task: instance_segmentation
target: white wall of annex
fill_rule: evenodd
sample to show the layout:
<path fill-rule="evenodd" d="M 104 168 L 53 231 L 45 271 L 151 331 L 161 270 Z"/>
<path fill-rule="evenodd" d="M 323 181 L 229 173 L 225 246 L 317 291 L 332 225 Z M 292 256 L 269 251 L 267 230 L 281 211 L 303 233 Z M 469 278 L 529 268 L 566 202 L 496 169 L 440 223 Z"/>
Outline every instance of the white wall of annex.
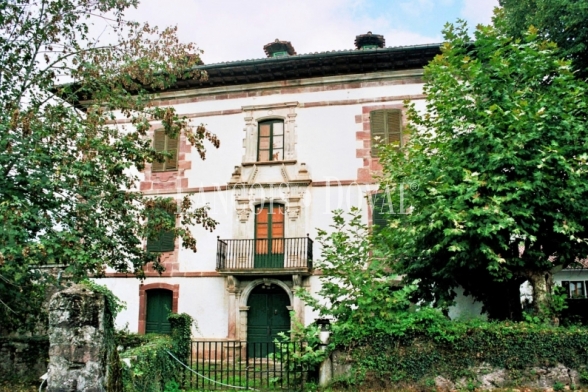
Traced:
<path fill-rule="evenodd" d="M 553 279 L 556 283 L 561 285 L 561 281 L 583 281 L 588 280 L 588 269 L 581 269 L 573 270 L 565 270 L 558 272 L 553 275 Z"/>
<path fill-rule="evenodd" d="M 141 281 L 136 278 L 131 277 L 129 278 L 104 278 L 94 279 L 95 283 L 105 286 L 111 290 L 120 300 L 125 302 L 126 308 L 119 313 L 115 321 L 115 329 L 123 329 L 127 327 L 132 332 L 138 332 L 139 304 L 139 288 Z"/>
<path fill-rule="evenodd" d="M 179 284 L 178 313 L 187 313 L 197 322 L 198 328 L 193 330 L 193 336 L 211 338 L 226 338 L 228 333 L 228 300 L 225 288 L 224 277 L 202 277 L 200 278 L 148 278 L 144 280 L 144 284 L 164 282 L 168 284 Z M 119 298 L 126 302 L 126 308 L 116 317 L 115 324 L 117 329 L 128 327 L 131 332 L 138 332 L 139 306 L 139 292 L 140 280 L 133 278 L 106 278 L 94 280 L 99 284 L 106 286 Z"/>

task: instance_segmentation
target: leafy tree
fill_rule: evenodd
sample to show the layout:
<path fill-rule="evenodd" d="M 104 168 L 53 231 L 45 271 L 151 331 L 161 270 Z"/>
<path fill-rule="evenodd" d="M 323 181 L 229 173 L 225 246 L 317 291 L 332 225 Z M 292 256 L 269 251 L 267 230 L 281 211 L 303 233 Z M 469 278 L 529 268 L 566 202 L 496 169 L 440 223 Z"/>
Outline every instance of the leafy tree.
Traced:
<path fill-rule="evenodd" d="M 386 262 L 372 253 L 373 246 L 369 229 L 362 221 L 363 217 L 359 209 L 353 207 L 347 215 L 341 210 L 335 210 L 330 232 L 319 230 L 317 240 L 321 249 L 321 258 L 314 263 L 320 271 L 321 288 L 315 297 L 303 289 L 297 293 L 306 303 L 323 316 L 335 320 L 332 344 L 348 344 L 375 334 L 386 334 L 401 336 L 421 324 L 444 318 L 438 311 L 430 308 L 418 309 L 410 303 L 409 295 L 414 288 L 410 285 L 399 287 L 396 275 L 391 274 Z"/>
<path fill-rule="evenodd" d="M 494 26 L 478 26 L 474 40 L 468 35 L 465 24 L 446 25 L 441 53 L 425 69 L 426 110 L 420 111 L 412 104 L 408 109 L 411 137 L 404 149 L 385 148 L 382 152 L 383 174 L 382 189 L 389 190 L 391 206 L 397 206 L 400 201 L 400 189 L 411 214 L 389 216 L 389 223 L 381 238 L 398 273 L 405 274 L 406 282 L 416 282 L 418 299 L 433 302 L 442 307 L 449 305 L 455 297 L 454 287 L 460 286 L 482 303 L 492 319 L 519 319 L 521 315 L 519 285 L 528 280 L 532 283 L 535 309 L 540 315 L 546 307 L 552 273 L 574 264 L 588 255 L 588 111 L 587 84 L 574 77 L 570 61 L 561 60 L 556 45 L 543 39 L 533 28 L 519 41 L 510 37 L 501 19 L 496 17 Z"/>
<path fill-rule="evenodd" d="M 533 25 L 538 29 L 541 37 L 555 42 L 562 50 L 562 54 L 567 58 L 572 59 L 575 66 L 579 71 L 579 75 L 584 78 L 588 77 L 588 23 L 588 2 L 581 0 L 500 0 L 500 4 L 504 9 L 507 31 L 515 37 L 522 38 L 529 27 Z"/>
<path fill-rule="evenodd" d="M 67 265 L 65 273 L 76 281 L 89 275 L 102 276 L 106 266 L 142 275 L 145 264 L 153 261 L 155 268 L 161 270 L 157 255 L 147 252 L 141 244 L 145 238 L 153 238 L 162 230 L 171 231 L 182 239 L 185 247 L 196 251 L 196 241 L 188 228 L 195 223 L 211 230 L 217 223 L 207 216 L 207 207 L 196 208 L 188 197 L 177 204 L 170 200 L 146 197 L 137 191 L 138 173 L 148 163 L 169 158 L 169 154 L 155 151 L 146 135 L 152 123 L 160 123 L 171 137 L 183 132 L 204 160 L 207 140 L 217 148 L 220 141 L 202 125 L 194 127 L 172 109 L 153 105 L 152 94 L 182 79 L 207 77 L 193 68 L 199 61 L 196 45 L 178 42 L 175 28 L 160 29 L 126 20 L 123 11 L 138 4 L 136 0 L 5 0 L 0 3 L 0 324 L 5 329 L 11 329 L 36 316 L 38 303 L 44 299 L 43 288 L 52 278 L 38 266 L 56 263 Z M 91 32 L 96 21 L 106 25 L 111 43 L 102 44 Z M 166 211 L 180 214 L 180 224 L 176 228 Z"/>

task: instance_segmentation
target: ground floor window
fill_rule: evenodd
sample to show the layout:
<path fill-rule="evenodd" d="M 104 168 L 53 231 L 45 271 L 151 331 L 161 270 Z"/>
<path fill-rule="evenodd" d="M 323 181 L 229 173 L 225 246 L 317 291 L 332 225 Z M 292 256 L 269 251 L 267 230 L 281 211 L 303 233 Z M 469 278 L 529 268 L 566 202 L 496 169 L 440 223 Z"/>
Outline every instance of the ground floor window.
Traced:
<path fill-rule="evenodd" d="M 570 299 L 582 299 L 586 298 L 586 281 L 562 281 L 562 285 L 566 290 Z"/>

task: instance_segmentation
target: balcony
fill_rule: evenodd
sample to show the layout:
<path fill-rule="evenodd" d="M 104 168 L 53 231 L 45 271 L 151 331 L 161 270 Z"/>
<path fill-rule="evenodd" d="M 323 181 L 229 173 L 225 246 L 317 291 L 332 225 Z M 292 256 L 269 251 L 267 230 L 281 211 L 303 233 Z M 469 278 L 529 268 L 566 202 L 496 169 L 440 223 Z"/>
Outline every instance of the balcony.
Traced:
<path fill-rule="evenodd" d="M 313 241 L 307 237 L 299 238 L 244 239 L 218 239 L 217 248 L 217 270 L 221 273 L 236 275 L 241 274 L 245 275 L 266 274 L 311 274 L 313 266 Z"/>

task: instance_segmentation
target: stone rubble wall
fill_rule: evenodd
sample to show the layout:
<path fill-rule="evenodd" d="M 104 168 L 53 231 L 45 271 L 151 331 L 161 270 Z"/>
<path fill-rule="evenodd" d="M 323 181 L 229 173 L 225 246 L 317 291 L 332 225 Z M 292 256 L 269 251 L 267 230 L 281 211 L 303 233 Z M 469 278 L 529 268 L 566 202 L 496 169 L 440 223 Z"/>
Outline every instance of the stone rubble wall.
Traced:
<path fill-rule="evenodd" d="M 21 336 L 17 337 L 4 337 L 0 338 L 0 381 L 16 381 L 28 383 L 41 382 L 40 378 L 47 370 L 49 344 L 49 340 L 47 336 Z"/>
<path fill-rule="evenodd" d="M 557 384 L 569 390 L 580 387 L 580 372 L 587 369 L 572 369 L 558 363 L 552 366 L 535 367 L 521 370 L 510 371 L 500 368 L 495 368 L 483 362 L 481 365 L 468 370 L 475 376 L 469 379 L 463 378 L 455 380 L 448 379 L 442 375 L 437 375 L 434 379 L 436 392 L 449 392 L 466 390 L 473 386 L 480 391 L 491 391 L 495 389 L 509 389 L 513 388 L 552 391 Z M 342 350 L 335 350 L 330 356 L 332 381 L 340 381 L 349 378 L 353 373 L 353 362 L 349 353 Z M 422 380 L 421 385 L 427 380 Z M 416 385 L 413 389 L 417 390 Z"/>

